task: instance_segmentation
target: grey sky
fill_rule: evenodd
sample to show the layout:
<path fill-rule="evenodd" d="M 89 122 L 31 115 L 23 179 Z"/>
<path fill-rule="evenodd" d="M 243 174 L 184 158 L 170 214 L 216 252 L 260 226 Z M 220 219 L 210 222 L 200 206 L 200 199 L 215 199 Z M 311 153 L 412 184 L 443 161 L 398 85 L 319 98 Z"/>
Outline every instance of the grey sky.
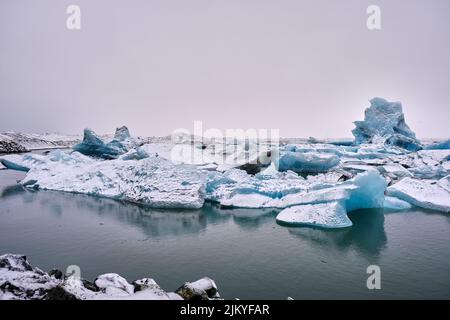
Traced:
<path fill-rule="evenodd" d="M 179 127 L 193 129 L 193 120 L 202 120 L 205 128 L 279 128 L 282 136 L 351 137 L 352 121 L 361 119 L 369 98 L 376 96 L 402 102 L 407 122 L 419 137 L 450 137 L 450 1 L 446 0 L 370 0 L 307 0 L 162 0 L 156 1 L 70 0 L 0 0 L 0 131 L 55 132 L 80 133 L 85 126 L 101 132 L 112 132 L 116 126 L 126 124 L 134 135 L 164 135 Z M 82 28 L 79 32 L 66 30 L 66 7 L 70 4 L 80 5 L 82 14 Z M 371 4 L 380 5 L 382 14 L 382 30 L 370 32 L 366 27 L 366 7 Z"/>

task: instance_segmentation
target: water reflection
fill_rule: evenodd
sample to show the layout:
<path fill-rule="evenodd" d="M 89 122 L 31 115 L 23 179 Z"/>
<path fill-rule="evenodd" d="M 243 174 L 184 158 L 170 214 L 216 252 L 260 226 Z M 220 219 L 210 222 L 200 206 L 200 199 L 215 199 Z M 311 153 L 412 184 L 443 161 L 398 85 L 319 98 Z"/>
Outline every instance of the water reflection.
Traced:
<path fill-rule="evenodd" d="M 385 232 L 384 223 L 385 219 L 383 209 L 365 209 L 352 212 L 348 215 L 353 223 L 353 227 L 337 230 L 325 230 L 311 227 L 295 228 L 289 228 L 289 233 L 304 240 L 310 241 L 312 245 L 322 248 L 336 249 L 344 251 L 355 249 L 362 253 L 372 257 L 378 254 L 386 247 L 387 241 L 387 237 Z"/>
<path fill-rule="evenodd" d="M 115 220 L 121 223 L 138 227 L 147 238 L 155 237 L 159 238 L 189 234 L 196 234 L 206 229 L 209 224 L 215 225 L 232 222 L 244 230 L 255 230 L 269 223 L 275 224 L 275 218 L 279 210 L 269 209 L 236 209 L 222 208 L 215 204 L 206 203 L 203 208 L 197 210 L 167 209 L 156 209 L 105 198 L 99 198 L 93 196 L 52 191 L 35 191 L 24 188 L 17 184 L 12 176 L 8 178 L 10 183 L 3 186 L 0 190 L 0 198 L 39 204 L 43 212 L 48 212 L 57 217 L 63 216 L 66 210 L 96 215 Z M 361 210 L 348 214 L 354 224 L 352 228 L 341 230 L 326 230 L 307 227 L 286 228 L 290 234 L 321 248 L 344 250 L 355 249 L 369 255 L 377 254 L 386 246 L 387 238 L 384 228 L 384 215 L 382 210 Z"/>

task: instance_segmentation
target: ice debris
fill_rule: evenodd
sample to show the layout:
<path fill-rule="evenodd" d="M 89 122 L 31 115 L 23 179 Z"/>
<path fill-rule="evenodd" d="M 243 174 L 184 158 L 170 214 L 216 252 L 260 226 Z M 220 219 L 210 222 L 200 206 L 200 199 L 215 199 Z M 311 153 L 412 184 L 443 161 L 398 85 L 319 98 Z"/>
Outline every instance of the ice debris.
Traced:
<path fill-rule="evenodd" d="M 399 198 L 412 204 L 419 207 L 445 212 L 450 212 L 450 191 L 448 190 L 449 182 L 449 177 L 447 176 L 438 181 L 436 180 L 421 180 L 413 178 L 405 178 L 393 185 L 387 188 L 387 195 Z"/>
<path fill-rule="evenodd" d="M 364 121 L 355 121 L 356 128 L 352 131 L 355 138 L 356 144 L 382 142 L 389 145 L 397 146 L 410 151 L 416 151 L 422 149 L 422 145 L 413 132 L 406 123 L 400 102 L 390 102 L 381 98 L 374 98 L 370 100 L 371 106 L 365 110 L 365 117 Z"/>
<path fill-rule="evenodd" d="M 446 149 L 450 149 L 450 139 L 448 139 L 443 141 L 435 143 L 425 146 L 425 148 L 423 149 L 429 150 Z"/>
<path fill-rule="evenodd" d="M 282 223 L 286 223 L 290 225 L 310 225 L 325 228 L 343 228 L 352 226 L 352 222 L 348 217 L 345 209 L 341 202 L 334 201 L 323 203 L 302 205 L 290 207 L 282 211 L 277 215 L 276 220 Z"/>
<path fill-rule="evenodd" d="M 5 254 L 0 256 L 0 300 L 122 300 L 127 299 L 136 300 L 211 300 L 220 298 L 217 287 L 214 281 L 206 277 L 191 283 L 186 283 L 177 290 L 178 293 L 164 291 L 152 278 L 144 278 L 128 283 L 126 279 L 115 273 L 111 273 L 100 275 L 92 282 L 78 278 L 74 275 L 63 275 L 61 271 L 55 269 L 48 273 L 30 265 L 25 255 Z"/>
<path fill-rule="evenodd" d="M 113 139 L 106 143 L 93 131 L 89 128 L 84 129 L 84 134 L 83 141 L 73 147 L 74 150 L 86 155 L 107 159 L 114 159 L 134 148 L 140 145 L 139 141 L 131 137 L 127 128 L 125 126 L 117 128 Z"/>
<path fill-rule="evenodd" d="M 340 161 L 338 156 L 333 154 L 320 153 L 314 152 L 286 152 L 280 156 L 278 167 L 280 171 L 286 171 L 290 170 L 299 173 L 315 173 L 326 172 L 331 168 L 337 165 Z"/>

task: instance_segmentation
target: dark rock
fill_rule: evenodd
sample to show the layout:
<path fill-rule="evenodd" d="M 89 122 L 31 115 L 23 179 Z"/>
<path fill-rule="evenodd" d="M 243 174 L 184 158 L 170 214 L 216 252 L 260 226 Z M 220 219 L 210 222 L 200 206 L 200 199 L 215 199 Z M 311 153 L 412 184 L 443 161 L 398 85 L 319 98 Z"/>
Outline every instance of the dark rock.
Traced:
<path fill-rule="evenodd" d="M 49 275 L 55 277 L 57 279 L 63 279 L 63 275 L 62 271 L 61 271 L 58 269 L 53 269 L 48 272 Z"/>
<path fill-rule="evenodd" d="M 76 296 L 68 292 L 62 287 L 58 285 L 48 290 L 45 296 L 44 295 L 44 300 L 79 300 Z"/>

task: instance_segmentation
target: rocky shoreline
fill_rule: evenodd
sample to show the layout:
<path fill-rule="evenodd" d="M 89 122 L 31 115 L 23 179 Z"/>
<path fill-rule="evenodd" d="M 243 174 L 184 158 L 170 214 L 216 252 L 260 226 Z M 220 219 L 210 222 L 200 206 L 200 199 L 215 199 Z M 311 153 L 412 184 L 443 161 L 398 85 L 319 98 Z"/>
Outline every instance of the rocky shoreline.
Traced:
<path fill-rule="evenodd" d="M 211 300 L 220 299 L 216 284 L 212 279 L 205 277 L 194 282 L 186 282 L 173 292 L 166 292 L 151 278 L 138 279 L 130 283 L 118 274 L 110 273 L 100 275 L 92 282 L 77 276 L 75 271 L 68 275 L 57 269 L 52 269 L 47 273 L 29 263 L 26 256 L 17 254 L 5 254 L 0 256 L 0 300 L 187 300 L 191 301 L 200 300 Z"/>

